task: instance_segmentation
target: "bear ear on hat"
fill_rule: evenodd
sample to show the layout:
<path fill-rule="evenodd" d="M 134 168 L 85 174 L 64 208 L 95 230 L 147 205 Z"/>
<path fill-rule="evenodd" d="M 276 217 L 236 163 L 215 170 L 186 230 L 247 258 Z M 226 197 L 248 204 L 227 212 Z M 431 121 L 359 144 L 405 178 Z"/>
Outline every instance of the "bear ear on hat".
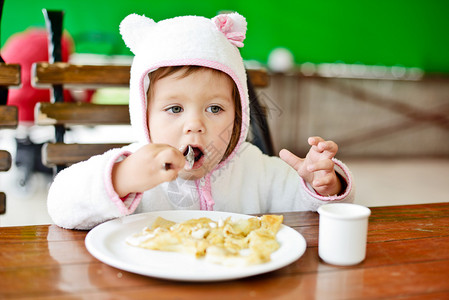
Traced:
<path fill-rule="evenodd" d="M 228 14 L 221 14 L 211 19 L 215 25 L 216 25 L 217 29 L 223 33 L 229 41 L 229 42 L 238 47 L 243 47 L 243 42 L 246 37 L 247 25 L 245 18 L 241 15 L 237 13 L 232 13 Z"/>
<path fill-rule="evenodd" d="M 156 23 L 151 19 L 144 16 L 145 15 L 130 14 L 121 21 L 120 26 L 120 33 L 127 47 L 135 54 L 141 41 L 145 40 L 145 36 L 150 32 L 152 28 Z"/>

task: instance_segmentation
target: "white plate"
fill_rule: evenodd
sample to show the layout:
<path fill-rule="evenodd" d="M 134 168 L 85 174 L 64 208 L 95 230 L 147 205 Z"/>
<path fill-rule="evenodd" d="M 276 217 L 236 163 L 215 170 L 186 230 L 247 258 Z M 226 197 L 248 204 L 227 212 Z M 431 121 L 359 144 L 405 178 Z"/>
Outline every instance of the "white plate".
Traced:
<path fill-rule="evenodd" d="M 295 261 L 302 256 L 306 248 L 306 242 L 302 235 L 290 227 L 282 225 L 277 235 L 277 239 L 281 247 L 271 255 L 271 261 L 263 264 L 240 267 L 228 267 L 207 262 L 202 259 L 197 259 L 187 254 L 149 250 L 128 245 L 124 240 L 129 236 L 139 231 L 146 226 L 150 226 L 158 216 L 177 222 L 181 222 L 194 218 L 207 217 L 216 221 L 230 216 L 235 220 L 253 217 L 248 215 L 213 211 L 186 211 L 161 211 L 132 215 L 112 220 L 99 225 L 91 230 L 87 235 L 85 241 L 86 248 L 94 257 L 111 266 L 127 271 L 143 275 L 167 279 L 187 281 L 217 281 L 241 278 L 269 272 L 283 267 Z"/>

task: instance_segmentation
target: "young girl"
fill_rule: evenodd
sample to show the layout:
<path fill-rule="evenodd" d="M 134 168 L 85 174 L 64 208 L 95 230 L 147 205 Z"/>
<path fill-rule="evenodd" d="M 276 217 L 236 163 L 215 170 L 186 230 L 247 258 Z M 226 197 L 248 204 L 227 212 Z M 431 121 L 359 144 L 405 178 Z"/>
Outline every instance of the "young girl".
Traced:
<path fill-rule="evenodd" d="M 131 69 L 130 92 L 130 109 L 131 123 L 139 141 L 121 149 L 114 149 L 63 170 L 56 177 L 48 194 L 48 211 L 55 223 L 64 228 L 89 229 L 106 220 L 139 212 L 180 209 L 216 210 L 249 214 L 305 210 L 315 210 L 322 204 L 332 201 L 352 201 L 354 192 L 350 173 L 344 164 L 334 158 L 338 145 L 318 137 L 309 138 L 310 150 L 305 159 L 300 159 L 285 149 L 280 152 L 280 158 L 265 156 L 257 147 L 245 142 L 249 125 L 249 105 L 245 69 L 238 48 L 243 46 L 246 30 L 246 21 L 241 15 L 234 13 L 209 19 L 195 16 L 180 17 L 157 22 L 143 16 L 133 14 L 126 17 L 120 25 L 120 32 L 126 44 L 135 55 Z M 194 160 L 191 166 L 184 157 L 189 151 L 193 151 Z"/>

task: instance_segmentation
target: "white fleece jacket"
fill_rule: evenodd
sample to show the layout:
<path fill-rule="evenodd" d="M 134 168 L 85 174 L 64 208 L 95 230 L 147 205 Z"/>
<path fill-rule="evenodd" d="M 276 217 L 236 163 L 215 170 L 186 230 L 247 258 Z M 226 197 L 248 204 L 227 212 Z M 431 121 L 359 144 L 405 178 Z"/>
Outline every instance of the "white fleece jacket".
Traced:
<path fill-rule="evenodd" d="M 130 194 L 123 202 L 111 187 L 111 166 L 117 159 L 139 148 L 137 143 L 121 149 L 114 149 L 83 162 L 74 165 L 60 172 L 55 178 L 48 195 L 48 211 L 55 224 L 65 228 L 76 229 L 89 229 L 107 220 L 135 213 L 151 211 L 192 209 L 199 210 L 202 181 L 186 181 L 179 178 L 174 181 L 162 184 L 142 194 Z M 210 178 L 212 196 L 215 202 L 214 210 L 249 214 L 312 210 L 316 211 L 319 206 L 330 201 L 341 202 L 352 202 L 354 197 L 354 188 L 351 174 L 343 163 L 335 159 L 335 169 L 347 183 L 346 190 L 339 196 L 324 197 L 319 195 L 299 177 L 295 170 L 277 157 L 268 157 L 252 144 L 245 143 L 239 152 L 225 167 L 214 172 Z"/>
<path fill-rule="evenodd" d="M 156 22 L 146 17 L 133 14 L 126 17 L 120 25 L 120 31 L 125 42 L 135 55 L 131 69 L 129 106 L 131 123 L 139 142 L 120 149 L 114 149 L 74 165 L 62 171 L 55 177 L 48 194 L 48 211 L 54 222 L 61 227 L 75 229 L 89 229 L 107 220 L 141 212 L 180 209 L 191 209 L 214 210 L 249 214 L 256 213 L 268 213 L 303 210 L 316 210 L 321 204 L 331 201 L 353 202 L 354 194 L 353 181 L 350 172 L 344 164 L 334 158 L 335 169 L 346 182 L 346 189 L 341 195 L 328 197 L 320 196 L 300 178 L 297 172 L 279 158 L 266 156 L 255 146 L 246 142 L 249 125 L 249 103 L 245 69 L 238 48 L 243 46 L 247 25 L 243 16 L 234 13 L 227 15 L 221 15 L 211 19 L 193 16 L 179 17 Z M 161 67 L 193 65 L 216 69 L 227 74 L 235 83 L 241 99 L 242 121 L 241 132 L 238 143 L 233 152 L 213 170 L 197 181 L 187 181 L 179 178 L 174 181 L 162 184 L 142 194 L 130 194 L 122 201 L 112 187 L 111 174 L 113 165 L 146 144 L 151 143 L 147 123 L 147 93 L 150 83 L 147 74 Z"/>

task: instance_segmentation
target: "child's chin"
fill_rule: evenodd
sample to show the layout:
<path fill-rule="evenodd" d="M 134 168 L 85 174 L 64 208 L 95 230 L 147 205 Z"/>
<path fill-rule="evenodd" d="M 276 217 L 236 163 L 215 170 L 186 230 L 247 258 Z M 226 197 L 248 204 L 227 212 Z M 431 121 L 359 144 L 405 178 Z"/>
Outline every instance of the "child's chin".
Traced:
<path fill-rule="evenodd" d="M 201 178 L 204 177 L 205 173 L 202 167 L 201 169 L 188 170 L 182 169 L 178 174 L 179 177 L 185 180 L 196 180 Z"/>

